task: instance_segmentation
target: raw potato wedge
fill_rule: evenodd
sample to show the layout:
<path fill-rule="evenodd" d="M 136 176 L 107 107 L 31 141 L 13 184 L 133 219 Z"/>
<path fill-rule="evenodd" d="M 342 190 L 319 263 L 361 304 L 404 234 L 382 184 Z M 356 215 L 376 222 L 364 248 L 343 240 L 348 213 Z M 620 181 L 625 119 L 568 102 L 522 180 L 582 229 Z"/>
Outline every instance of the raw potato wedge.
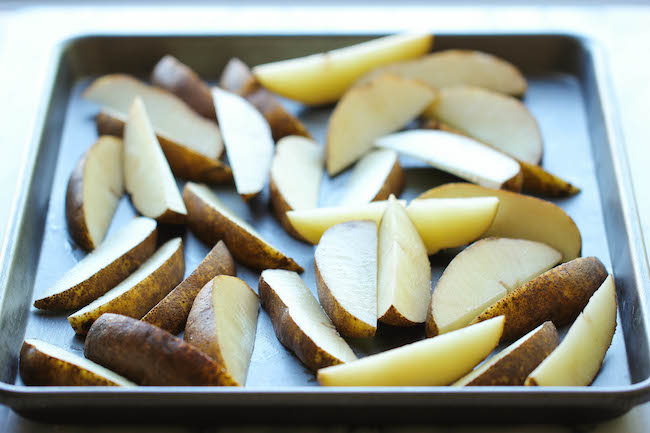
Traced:
<path fill-rule="evenodd" d="M 253 68 L 253 74 L 264 87 L 282 96 L 310 105 L 318 105 L 336 102 L 354 82 L 369 71 L 384 65 L 421 56 L 430 50 L 433 42 L 433 35 L 409 34 L 400 34 L 381 38 L 323 53 L 260 65 Z"/>
<path fill-rule="evenodd" d="M 135 384 L 105 368 L 86 359 L 44 341 L 33 339 L 26 339 L 21 347 L 19 366 L 21 379 L 26 385 L 45 386 L 136 386 Z"/>
<path fill-rule="evenodd" d="M 246 379 L 255 341 L 259 306 L 259 297 L 244 281 L 232 276 L 220 275 L 209 281 L 196 297 L 187 320 L 187 325 L 185 329 L 184 340 L 198 348 L 215 361 L 223 368 L 223 384 L 233 386 L 244 386 Z"/>
<path fill-rule="evenodd" d="M 528 375 L 560 344 L 560 338 L 555 327 L 552 322 L 547 321 L 479 366 L 474 370 L 453 384 L 453 386 L 523 386 Z"/>
<path fill-rule="evenodd" d="M 380 322 L 396 326 L 412 326 L 426 321 L 427 311 L 431 296 L 431 267 L 425 245 L 403 206 L 392 196 L 379 226 L 377 300 L 377 315 Z"/>
<path fill-rule="evenodd" d="M 266 270 L 261 273 L 259 284 L 259 294 L 262 306 L 271 319 L 275 333 L 278 339 L 286 348 L 290 350 L 309 368 L 315 371 L 321 368 L 355 360 L 356 357 L 347 343 L 340 335 L 313 295 L 296 272 L 281 270 Z"/>
<path fill-rule="evenodd" d="M 419 80 L 435 88 L 443 88 L 462 85 L 475 86 L 491 90 L 495 92 L 517 96 L 523 95 L 527 88 L 527 83 L 522 73 L 512 63 L 493 55 L 479 51 L 465 50 L 445 50 L 426 55 L 410 61 L 398 62 L 374 70 L 362 78 L 359 82 L 366 82 L 379 75 L 390 73 L 407 78 Z"/>
<path fill-rule="evenodd" d="M 320 145 L 307 138 L 296 136 L 290 136 L 281 139 L 276 146 L 276 152 L 272 162 L 270 178 L 270 187 L 271 203 L 276 217 L 288 233 L 295 238 L 304 241 L 306 241 L 292 226 L 287 216 L 287 211 L 298 209 L 310 209 L 318 207 L 319 190 L 323 172 L 324 151 Z"/>
<path fill-rule="evenodd" d="M 177 187 L 176 182 L 153 131 L 143 101 L 138 97 L 134 102 L 130 110 L 124 133 L 124 169 L 125 187 L 135 208 L 145 216 L 154 218 L 163 223 L 179 224 L 184 223 L 187 212 Z"/>
<path fill-rule="evenodd" d="M 246 266 L 260 270 L 271 268 L 278 268 L 302 272 L 303 270 L 294 260 L 288 257 L 262 239 L 261 235 L 251 226 L 222 204 L 213 192 L 206 186 L 188 182 L 183 191 L 183 197 L 188 209 L 188 225 L 194 234 L 209 245 L 213 245 L 220 240 L 224 241 L 229 250 L 236 259 Z"/>
<path fill-rule="evenodd" d="M 92 251 L 101 243 L 104 238 L 121 197 L 124 193 L 123 168 L 123 143 L 119 138 L 103 136 L 83 155 L 77 164 L 69 180 L 66 195 L 66 218 L 68 230 L 73 240 L 86 251 Z"/>
<path fill-rule="evenodd" d="M 157 225 L 154 220 L 144 217 L 134 219 L 113 235 L 104 240 L 96 249 L 81 260 L 50 288 L 47 294 L 33 302 L 37 309 L 58 311 L 83 307 L 116 286 L 150 257 L 155 251 L 157 239 Z"/>
<path fill-rule="evenodd" d="M 171 55 L 165 55 L 155 66 L 152 72 L 151 78 L 152 84 L 166 90 L 175 95 L 179 98 L 200 115 L 210 120 L 216 120 L 216 114 L 210 89 L 198 75 L 190 68 Z"/>
<path fill-rule="evenodd" d="M 232 58 L 225 67 L 220 80 L 220 86 L 224 89 L 244 97 L 259 110 L 266 119 L 271 128 L 273 139 L 277 141 L 284 137 L 294 135 L 307 137 L 311 137 L 304 125 L 294 116 L 288 112 L 273 94 L 260 86 L 247 65 L 237 58 Z"/>
<path fill-rule="evenodd" d="M 519 165 L 517 161 L 470 138 L 440 130 L 410 130 L 389 135 L 378 138 L 374 142 L 376 146 L 394 150 L 398 152 L 421 160 L 438 169 L 485 187 L 517 191 L 521 190 L 523 179 Z"/>
<path fill-rule="evenodd" d="M 345 187 L 345 192 L 340 204 L 341 206 L 367 203 L 372 201 L 381 200 L 385 200 L 392 194 L 398 197 L 404 189 L 404 174 L 397 153 L 391 150 L 385 149 L 377 149 L 368 153 L 357 162 Z"/>
<path fill-rule="evenodd" d="M 316 249 L 314 257 L 315 265 L 315 277 L 318 290 L 318 296 L 321 304 L 341 335 L 354 338 L 370 337 L 375 334 L 377 326 L 377 253 L 378 247 L 376 222 L 371 221 L 350 221 L 333 226 L 324 233 Z"/>
<path fill-rule="evenodd" d="M 584 257 L 575 259 L 554 268 L 544 273 L 522 285 L 489 307 L 475 319 L 474 323 L 502 315 L 506 318 L 504 329 L 502 337 L 503 341 L 510 341 L 524 334 L 545 321 L 550 320 L 558 327 L 570 324 L 583 309 L 592 295 L 601 285 L 607 277 L 607 272 L 603 264 L 595 257 Z"/>
<path fill-rule="evenodd" d="M 408 216 L 417 229 L 427 249 L 429 255 L 435 254 L 442 249 L 460 247 L 476 240 L 490 227 L 497 213 L 499 202 L 497 197 L 481 197 L 479 198 L 445 199 L 428 199 L 412 200 L 407 209 Z"/>
<path fill-rule="evenodd" d="M 89 359 L 111 370 L 140 385 L 161 386 L 220 386 L 224 370 L 200 350 L 167 332 L 150 324 L 117 314 L 105 313 L 92 326 L 85 340 L 84 355 Z"/>
<path fill-rule="evenodd" d="M 593 382 L 601 366 L 616 329 L 616 312 L 617 306 L 614 279 L 609 275 L 598 290 L 593 295 L 560 344 L 527 378 L 525 384 L 532 386 L 588 386 Z"/>
<path fill-rule="evenodd" d="M 495 196 L 499 198 L 499 208 L 496 216 L 491 226 L 481 237 L 487 237 L 496 236 L 531 240 L 545 243 L 556 249 L 562 253 L 562 262 L 566 262 L 580 256 L 582 243 L 580 232 L 574 221 L 560 208 L 551 202 L 507 191 L 486 188 L 466 183 L 450 183 L 431 189 L 420 195 L 417 199 L 430 198 L 451 198 Z"/>
<path fill-rule="evenodd" d="M 427 319 L 426 328 L 427 336 L 435 336 L 467 326 L 488 307 L 522 285 L 556 265 L 561 260 L 561 253 L 545 244 L 521 239 L 495 238 L 487 238 L 476 242 L 465 249 L 450 262 L 434 288 Z"/>
<path fill-rule="evenodd" d="M 68 317 L 68 321 L 78 335 L 86 334 L 94 321 L 104 313 L 114 313 L 140 319 L 155 305 L 169 293 L 183 278 L 185 267 L 182 242 L 181 238 L 176 238 L 167 242 L 162 246 L 137 270 L 121 283 L 82 309 Z"/>
<path fill-rule="evenodd" d="M 218 119 L 225 143 L 228 159 L 232 168 L 237 191 L 245 201 L 251 200 L 263 189 L 267 181 L 273 156 L 274 144 L 269 125 L 263 116 L 248 101 L 236 94 L 215 87 L 212 91 Z"/>
<path fill-rule="evenodd" d="M 171 333 L 176 334 L 180 333 L 184 328 L 194 300 L 201 289 L 213 278 L 222 274 L 236 276 L 236 266 L 233 258 L 223 241 L 219 241 L 206 256 L 194 271 L 148 312 L 142 319 Z"/>
<path fill-rule="evenodd" d="M 493 320 L 452 332 L 448 334 L 416 342 L 341 365 L 325 368 L 318 371 L 317 379 L 321 385 L 330 386 L 442 386 L 450 384 L 465 374 L 482 361 L 496 346 L 500 337 L 504 318 L 495 318 Z"/>
<path fill-rule="evenodd" d="M 356 161 L 371 149 L 376 139 L 404 127 L 424 110 L 435 98 L 434 90 L 417 81 L 386 75 L 360 86 L 356 86 L 343 96 L 330 116 L 327 133 L 326 164 L 328 173 L 332 176 L 337 174 Z"/>

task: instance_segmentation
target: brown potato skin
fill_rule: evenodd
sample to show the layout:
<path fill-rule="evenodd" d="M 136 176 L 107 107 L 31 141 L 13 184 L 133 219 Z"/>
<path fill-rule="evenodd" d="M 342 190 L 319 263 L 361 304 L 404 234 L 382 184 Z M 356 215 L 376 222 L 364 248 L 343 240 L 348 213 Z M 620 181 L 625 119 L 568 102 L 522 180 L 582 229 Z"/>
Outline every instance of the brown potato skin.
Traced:
<path fill-rule="evenodd" d="M 183 199 L 188 212 L 188 225 L 194 234 L 208 245 L 213 245 L 220 240 L 224 241 L 229 250 L 236 259 L 246 266 L 259 270 L 272 268 L 303 272 L 303 268 L 298 265 L 295 261 L 274 248 L 270 250 L 268 245 L 264 243 L 258 238 L 250 234 L 233 222 L 215 210 L 196 195 L 186 186 L 183 191 Z"/>
<path fill-rule="evenodd" d="M 275 216 L 287 233 L 294 238 L 303 242 L 309 243 L 309 241 L 299 234 L 292 225 L 287 215 L 287 212 L 293 210 L 293 209 L 284 199 L 277 186 L 272 174 L 271 173 L 269 182 L 271 202 L 271 205 Z"/>
<path fill-rule="evenodd" d="M 151 77 L 152 84 L 162 88 L 176 95 L 199 114 L 210 120 L 216 120 L 216 114 L 211 92 L 209 88 L 197 74 L 190 68 L 171 55 L 165 55 L 154 67 Z"/>
<path fill-rule="evenodd" d="M 81 316 L 73 316 L 68 317 L 69 322 L 78 335 L 85 335 L 93 323 L 101 314 L 110 312 L 123 315 L 137 319 L 141 318 L 155 305 L 169 293 L 172 289 L 182 281 L 185 269 L 184 251 L 182 241 L 179 247 L 164 264 L 127 292 L 103 305 L 100 310 L 91 311 Z"/>
<path fill-rule="evenodd" d="M 217 275 L 227 275 L 236 276 L 236 266 L 233 258 L 223 241 L 219 241 L 206 256 L 194 271 L 146 314 L 141 320 L 152 324 L 173 334 L 178 334 L 184 329 L 189 314 L 196 297 L 200 290 Z"/>
<path fill-rule="evenodd" d="M 34 302 L 34 306 L 39 309 L 57 311 L 81 308 L 116 286 L 133 272 L 153 254 L 156 248 L 157 238 L 157 227 L 147 238 L 110 264 L 81 283 L 63 292 L 51 296 L 38 299 Z"/>
<path fill-rule="evenodd" d="M 521 192 L 523 186 L 524 178 L 521 169 L 515 176 L 504 183 L 501 187 L 501 189 L 508 190 L 516 193 Z"/>
<path fill-rule="evenodd" d="M 497 362 L 476 378 L 463 386 L 523 386 L 525 381 L 528 376 L 560 343 L 560 338 L 555 327 L 551 321 L 546 321 L 539 330 L 512 352 Z"/>
<path fill-rule="evenodd" d="M 19 370 L 22 381 L 29 386 L 120 386 L 119 384 L 76 365 L 48 355 L 38 350 L 31 344 L 24 342 L 20 352 Z"/>
<path fill-rule="evenodd" d="M 261 85 L 253 75 L 248 65 L 238 58 L 232 57 L 228 62 L 224 68 L 220 79 L 219 86 L 224 89 L 238 94 L 242 96 L 248 95 L 261 87 Z"/>
<path fill-rule="evenodd" d="M 200 182 L 216 184 L 232 182 L 232 173 L 231 168 L 220 160 L 209 158 L 193 150 L 169 140 L 162 136 L 157 134 L 156 136 L 159 142 L 172 171 L 175 176 L 185 179 Z M 103 111 L 97 115 L 96 119 L 97 131 L 99 135 L 112 135 L 122 138 L 125 122 Z"/>
<path fill-rule="evenodd" d="M 384 315 L 378 318 L 378 321 L 392 326 L 403 327 L 410 327 L 418 325 L 419 323 L 411 321 L 405 317 L 392 305 L 391 305 Z"/>
<path fill-rule="evenodd" d="M 140 385 L 159 386 L 215 386 L 221 384 L 222 368 L 198 349 L 167 332 L 150 324 L 118 314 L 105 313 L 93 324 L 86 338 L 84 353 L 87 358 L 111 370 Z"/>
<path fill-rule="evenodd" d="M 378 201 L 387 200 L 392 193 L 395 197 L 399 197 L 403 191 L 405 183 L 404 173 L 398 158 L 397 158 L 383 185 L 371 201 Z"/>
<path fill-rule="evenodd" d="M 292 351 L 300 360 L 304 364 L 311 370 L 316 371 L 321 368 L 343 363 L 343 361 L 335 357 L 323 350 L 308 336 L 301 330 L 290 315 L 288 306 L 282 302 L 280 298 L 269 284 L 260 275 L 259 284 L 259 294 L 262 307 L 270 317 L 272 322 L 275 333 L 278 339 L 287 349 Z"/>
<path fill-rule="evenodd" d="M 432 308 L 430 304 L 427 310 L 427 315 L 425 323 L 425 334 L 427 338 L 435 337 L 439 334 L 439 330 L 435 321 L 432 314 Z"/>
<path fill-rule="evenodd" d="M 66 220 L 68 232 L 77 245 L 87 252 L 92 251 L 96 246 L 91 239 L 88 227 L 86 223 L 84 208 L 83 191 L 83 180 L 86 163 L 89 152 L 87 150 L 79 160 L 71 175 L 67 186 L 66 197 Z"/>
<path fill-rule="evenodd" d="M 608 272 L 597 257 L 585 257 L 575 259 L 551 269 L 534 279 L 519 287 L 503 298 L 488 308 L 471 323 L 472 324 L 502 315 L 506 318 L 501 341 L 509 341 L 517 338 L 532 330 L 549 319 L 558 327 L 571 323 L 585 307 L 591 296 L 607 278 Z"/>

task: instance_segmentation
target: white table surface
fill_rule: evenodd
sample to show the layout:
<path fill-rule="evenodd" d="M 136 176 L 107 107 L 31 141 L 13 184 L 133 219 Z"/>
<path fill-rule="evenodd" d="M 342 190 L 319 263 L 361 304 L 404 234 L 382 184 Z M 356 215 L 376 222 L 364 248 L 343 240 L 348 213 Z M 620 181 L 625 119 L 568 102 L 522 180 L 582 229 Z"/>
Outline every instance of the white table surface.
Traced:
<path fill-rule="evenodd" d="M 501 30 L 534 31 L 538 29 L 576 32 L 589 35 L 603 46 L 608 57 L 615 98 L 619 108 L 618 116 L 626 146 L 643 233 L 639 241 L 647 245 L 650 238 L 650 203 L 645 189 L 650 183 L 650 172 L 647 168 L 650 157 L 648 132 L 650 91 L 650 3 L 639 1 L 626 5 L 615 2 L 599 2 L 598 6 L 587 6 L 595 3 L 584 0 L 575 2 L 547 2 L 545 6 L 530 6 L 525 2 L 495 1 L 492 6 L 476 6 L 466 1 L 455 4 L 401 1 L 391 10 L 374 1 L 372 6 L 351 6 L 346 2 L 337 2 L 324 8 L 313 2 L 302 2 L 300 7 L 294 7 L 291 2 L 283 2 L 282 8 L 261 2 L 255 6 L 243 7 L 236 2 L 222 2 L 218 9 L 199 5 L 200 10 L 183 8 L 142 6 L 133 8 L 128 15 L 111 8 L 83 6 L 63 12 L 57 7 L 18 8 L 19 2 L 0 3 L 0 102 L 0 147 L 2 151 L 0 161 L 0 238 L 4 237 L 27 144 L 31 142 L 36 119 L 42 110 L 41 99 L 47 71 L 45 67 L 26 71 L 17 60 L 11 63 L 4 59 L 42 58 L 45 66 L 51 41 L 76 30 L 102 31 L 96 26 L 88 29 L 89 18 L 101 14 L 107 29 L 116 20 L 134 20 L 144 34 L 152 24 L 160 21 L 180 23 L 191 18 L 196 30 L 234 27 L 244 17 L 254 19 L 260 31 L 279 22 L 288 30 L 307 27 L 315 32 L 327 30 L 327 23 L 335 21 L 337 25 L 353 31 L 363 31 L 366 20 L 378 20 L 395 30 L 420 28 L 447 30 L 470 29 L 475 32 Z M 384 429 L 335 427 L 290 429 L 296 432 L 373 432 L 378 431 L 395 432 L 565 432 L 638 433 L 650 431 L 650 404 L 646 404 L 617 419 L 597 425 L 583 426 L 536 426 L 389 428 Z M 237 432 L 261 431 L 259 428 L 188 428 L 181 426 L 139 426 L 104 427 L 48 425 L 25 420 L 6 408 L 0 406 L 0 432 L 146 432 L 173 433 L 206 431 Z M 26 35 L 21 30 L 26 24 L 35 25 L 45 33 Z M 287 431 L 283 429 L 264 428 L 266 432 Z M 34 113 L 34 116 L 15 116 L 14 113 Z"/>

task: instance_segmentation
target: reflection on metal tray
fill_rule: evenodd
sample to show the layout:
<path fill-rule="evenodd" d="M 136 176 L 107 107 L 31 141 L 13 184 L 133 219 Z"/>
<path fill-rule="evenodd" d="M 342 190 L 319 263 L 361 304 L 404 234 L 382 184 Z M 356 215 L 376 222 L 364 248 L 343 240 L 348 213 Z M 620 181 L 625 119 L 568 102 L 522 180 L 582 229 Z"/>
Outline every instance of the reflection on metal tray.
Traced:
<path fill-rule="evenodd" d="M 85 408 L 74 416 L 111 418 L 106 408 L 119 408 L 124 416 L 140 417 L 144 410 L 154 412 L 160 417 L 217 416 L 224 421 L 357 422 L 422 422 L 452 418 L 471 406 L 475 422 L 493 420 L 555 422 L 564 418 L 593 420 L 614 416 L 647 399 L 650 370 L 645 304 L 648 283 L 644 256 L 635 242 L 639 231 L 620 144 L 610 130 L 611 108 L 603 103 L 602 65 L 597 51 L 587 40 L 559 35 L 438 35 L 435 48 L 474 48 L 500 55 L 522 68 L 530 82 L 524 101 L 539 121 L 545 142 L 544 167 L 582 188 L 580 195 L 555 202 L 572 215 L 583 235 L 583 255 L 596 255 L 616 277 L 619 301 L 619 325 L 601 372 L 592 387 L 543 389 L 493 387 L 466 389 L 439 387 L 403 388 L 317 388 L 314 375 L 277 341 L 267 314 L 260 311 L 257 338 L 245 389 L 152 387 L 126 390 L 101 388 L 23 387 L 16 371 L 18 353 L 23 337 L 37 337 L 81 354 L 84 341 L 75 336 L 64 315 L 38 312 L 31 306 L 33 298 L 40 295 L 84 254 L 68 238 L 64 214 L 64 199 L 67 180 L 78 158 L 96 139 L 94 116 L 99 108 L 79 96 L 93 77 L 117 71 L 145 77 L 163 54 L 171 53 L 214 82 L 228 59 L 234 55 L 251 64 L 306 54 L 363 41 L 371 36 L 201 36 L 121 37 L 109 36 L 79 38 L 62 45 L 57 74 L 52 77 L 48 115 L 31 169 L 24 180 L 26 185 L 12 239 L 15 248 L 4 264 L 0 327 L 0 400 L 25 415 L 52 420 L 73 409 Z M 313 247 L 294 240 L 281 229 L 268 210 L 268 191 L 250 205 L 243 204 L 230 185 L 214 188 L 230 207 L 255 225 L 265 238 L 285 251 L 305 268 L 303 278 L 314 291 Z M 366 355 L 423 338 L 423 328 L 399 329 L 381 326 L 375 339 L 349 341 L 357 354 Z M 403 197 L 409 199 L 429 188 L 454 179 L 405 157 L 406 187 Z M 289 108 L 299 115 L 318 141 L 323 142 L 330 108 L 309 109 L 288 102 Z M 186 230 L 183 235 L 188 275 L 209 249 Z M 346 179 L 346 173 L 332 180 L 325 176 L 321 193 L 321 206 L 331 203 Z M 114 230 L 135 214 L 126 196 L 119 206 L 110 230 Z M 445 253 L 433 256 L 434 283 L 453 255 Z M 239 276 L 256 290 L 259 274 L 239 266 Z"/>

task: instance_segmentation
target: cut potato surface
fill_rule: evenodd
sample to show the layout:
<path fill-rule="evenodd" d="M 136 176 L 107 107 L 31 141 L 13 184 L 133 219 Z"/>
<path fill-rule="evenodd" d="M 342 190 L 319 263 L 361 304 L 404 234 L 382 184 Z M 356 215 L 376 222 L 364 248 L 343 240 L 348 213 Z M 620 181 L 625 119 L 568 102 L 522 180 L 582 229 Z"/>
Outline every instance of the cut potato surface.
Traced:
<path fill-rule="evenodd" d="M 357 162 L 345 187 L 345 193 L 339 205 L 350 205 L 366 203 L 377 200 L 385 200 L 392 194 L 399 196 L 403 190 L 404 184 L 404 175 L 397 153 L 391 150 L 385 149 L 377 149 L 368 153 Z"/>
<path fill-rule="evenodd" d="M 336 102 L 356 80 L 372 69 L 397 61 L 415 58 L 429 51 L 433 42 L 433 35 L 409 34 L 389 36 L 319 54 L 259 65 L 253 68 L 253 73 L 264 87 L 285 97 L 299 101 L 309 105 L 316 105 Z"/>
<path fill-rule="evenodd" d="M 611 274 L 593 295 L 560 344 L 530 375 L 526 380 L 526 385 L 537 386 L 586 386 L 592 383 L 600 368 L 606 353 L 611 343 L 616 327 L 616 313 L 617 305 L 614 281 Z"/>
<path fill-rule="evenodd" d="M 290 350 L 308 367 L 313 370 L 354 360 L 356 357 L 347 343 L 340 335 L 314 296 L 309 290 L 299 275 L 294 272 L 282 270 L 264 270 L 261 275 L 259 282 L 259 292 L 262 306 L 271 318 L 276 336 L 281 343 Z"/>
<path fill-rule="evenodd" d="M 267 181 L 273 155 L 274 144 L 269 125 L 266 120 L 253 105 L 240 96 L 215 87 L 212 91 L 217 115 L 225 144 L 228 158 L 233 172 L 237 192 L 246 200 L 253 198 L 263 189 Z"/>
<path fill-rule="evenodd" d="M 177 187 L 176 182 L 153 131 L 143 102 L 140 98 L 136 98 L 130 110 L 124 133 L 124 164 L 125 186 L 131 197 L 134 207 L 145 216 L 154 218 L 164 223 L 183 223 L 187 212 Z"/>
<path fill-rule="evenodd" d="M 93 250 L 102 242 L 110 224 L 118 204 L 124 192 L 123 157 L 123 141 L 117 137 L 103 136 L 85 153 L 79 161 L 69 180 L 66 195 L 66 219 L 69 233 L 75 242 L 87 251 Z"/>
<path fill-rule="evenodd" d="M 392 196 L 380 223 L 379 231 L 377 310 L 378 321 L 396 326 L 412 326 L 416 324 L 425 322 L 431 295 L 431 268 L 426 248 L 416 228 L 409 218 L 404 207 Z"/>
<path fill-rule="evenodd" d="M 185 268 L 182 243 L 181 238 L 176 238 L 167 242 L 161 247 L 137 270 L 121 283 L 82 309 L 68 317 L 69 322 L 77 334 L 83 335 L 87 333 L 93 322 L 104 313 L 116 313 L 139 319 L 143 317 L 147 312 L 170 292 L 183 278 Z"/>
<path fill-rule="evenodd" d="M 302 268 L 293 260 L 262 239 L 261 235 L 249 224 L 235 214 L 223 204 L 209 188 L 204 185 L 187 182 L 183 192 L 183 198 L 189 210 L 188 217 L 188 224 L 193 233 L 210 246 L 216 244 L 219 240 L 223 240 L 234 257 L 243 264 L 252 268 L 262 270 L 270 268 L 279 268 L 303 272 Z"/>
<path fill-rule="evenodd" d="M 77 308 L 84 306 L 113 288 L 150 257 L 155 252 L 157 237 L 157 225 L 154 220 L 144 217 L 134 219 L 113 235 L 104 240 L 96 249 L 81 260 L 50 288 L 48 294 L 34 302 L 34 307 L 45 310 L 63 310 Z"/>
<path fill-rule="evenodd" d="M 482 186 L 500 189 L 508 189 L 520 191 L 523 179 L 517 161 L 472 139 L 444 131 L 436 130 L 411 130 L 381 137 L 375 140 L 376 146 L 393 150 L 426 162 L 436 168 Z"/>
<path fill-rule="evenodd" d="M 499 208 L 491 227 L 481 236 L 485 237 L 496 236 L 526 239 L 545 243 L 556 249 L 562 253 L 562 262 L 566 262 L 580 256 L 582 242 L 580 232 L 574 221 L 559 207 L 550 202 L 532 197 L 507 191 L 491 189 L 465 183 L 450 183 L 432 189 L 420 195 L 417 199 L 430 198 L 450 198 L 495 196 L 499 198 Z"/>
<path fill-rule="evenodd" d="M 548 321 L 538 327 L 488 360 L 452 385 L 457 386 L 522 386 L 529 373 L 535 369 L 557 346 L 560 342 L 560 338 L 555 327 L 552 322 Z"/>
<path fill-rule="evenodd" d="M 244 386 L 246 379 L 255 341 L 259 306 L 259 299 L 256 293 L 243 281 L 235 277 L 222 275 L 216 277 L 206 284 L 196 297 L 187 321 L 187 325 L 185 329 L 184 340 L 198 348 L 213 359 L 224 369 L 223 384 L 233 386 Z"/>
<path fill-rule="evenodd" d="M 467 244 L 476 240 L 490 227 L 497 213 L 499 201 L 496 197 L 484 197 L 479 198 L 451 199 L 428 199 L 412 200 L 407 209 L 408 216 L 415 226 L 426 246 L 428 254 L 432 255 L 442 249 L 458 247 Z"/>
<path fill-rule="evenodd" d="M 115 373 L 93 362 L 44 341 L 33 339 L 25 339 L 20 354 L 19 368 L 22 381 L 27 385 L 46 386 L 136 386 L 136 385 Z"/>
<path fill-rule="evenodd" d="M 316 279 L 319 301 L 341 335 L 351 337 L 369 337 L 375 335 L 377 324 L 377 253 L 378 247 L 376 222 L 371 221 L 351 221 L 333 226 L 324 233 L 316 249 L 314 257 Z"/>
<path fill-rule="evenodd" d="M 556 250 L 542 243 L 518 239 L 498 238 L 488 238 L 476 242 L 465 249 L 452 260 L 437 283 L 432 295 L 426 329 L 428 336 L 434 336 L 465 327 L 488 307 L 523 284 L 551 268 L 561 260 L 561 254 Z"/>
<path fill-rule="evenodd" d="M 261 86 L 253 74 L 248 65 L 238 58 L 233 57 L 228 62 L 224 68 L 221 75 L 219 85 L 222 88 L 228 91 L 236 93 L 242 96 L 245 96 L 261 88 Z"/>
<path fill-rule="evenodd" d="M 390 75 L 386 75 L 360 86 L 355 87 L 345 94 L 336 106 L 329 119 L 327 134 L 326 167 L 330 176 L 335 175 L 356 161 L 371 149 L 376 139 L 404 127 L 424 110 L 435 98 L 435 92 L 427 86 L 419 82 Z"/>
<path fill-rule="evenodd" d="M 499 340 L 504 320 L 500 317 L 440 336 L 409 344 L 348 363 L 319 370 L 317 377 L 320 384 L 327 386 L 442 386 L 450 384 L 465 374 L 482 361 L 496 346 Z"/>

